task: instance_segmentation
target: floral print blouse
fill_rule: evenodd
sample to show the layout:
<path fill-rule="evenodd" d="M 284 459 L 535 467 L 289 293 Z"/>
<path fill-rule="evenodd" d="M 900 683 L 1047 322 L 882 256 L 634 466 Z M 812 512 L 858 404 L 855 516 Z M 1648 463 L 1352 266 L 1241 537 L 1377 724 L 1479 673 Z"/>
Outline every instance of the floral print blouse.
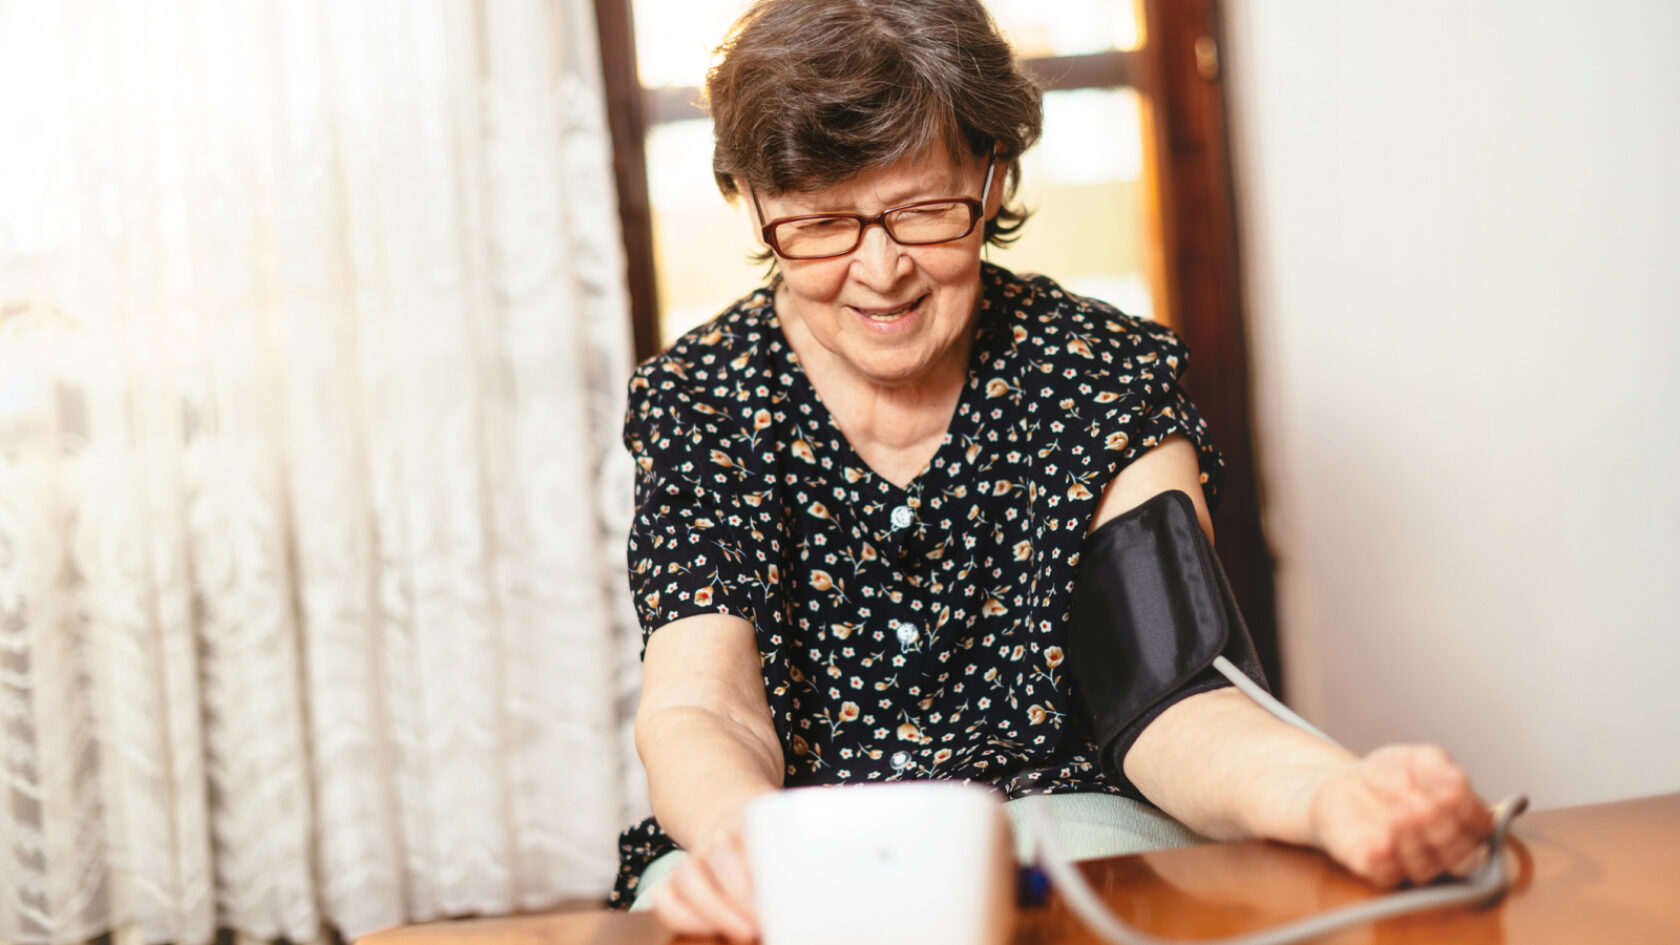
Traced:
<path fill-rule="evenodd" d="M 632 592 L 645 638 L 666 623 L 704 612 L 738 615 L 756 627 L 765 690 L 791 786 L 922 778 L 955 778 L 991 784 L 1009 796 L 1080 791 L 1136 794 L 1100 773 L 1088 723 L 1072 698 L 1063 652 L 1064 630 L 1080 546 L 1105 487 L 1125 466 L 1174 433 L 1197 445 L 1205 493 L 1215 501 L 1222 467 L 1200 417 L 1177 385 L 1188 358 L 1180 340 L 1163 326 L 1124 315 L 1108 304 L 1068 293 L 1051 280 L 986 265 L 968 383 L 933 460 L 903 489 L 875 474 L 855 452 L 812 387 L 781 330 L 770 285 L 756 291 L 640 367 L 631 379 L 624 439 L 637 464 L 636 511 L 628 547 Z M 628 907 L 643 868 L 674 845 L 651 818 L 625 831 L 612 904 Z"/>

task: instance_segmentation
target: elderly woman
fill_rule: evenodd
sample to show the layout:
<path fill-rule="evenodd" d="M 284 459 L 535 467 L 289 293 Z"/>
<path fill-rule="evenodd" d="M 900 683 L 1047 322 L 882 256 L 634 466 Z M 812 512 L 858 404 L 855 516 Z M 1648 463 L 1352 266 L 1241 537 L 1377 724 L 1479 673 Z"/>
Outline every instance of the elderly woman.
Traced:
<path fill-rule="evenodd" d="M 1188 493 L 1205 530 L 1221 462 L 1178 382 L 1187 354 L 1170 330 L 981 260 L 985 244 L 1006 242 L 1025 217 L 1012 203 L 1022 154 L 1039 136 L 1042 98 L 977 0 L 759 0 L 732 29 L 706 87 L 716 130 L 714 172 L 724 194 L 749 206 L 774 277 L 635 372 L 624 439 L 640 467 L 628 560 L 646 643 L 637 736 L 657 817 L 625 832 L 615 903 L 649 902 L 674 930 L 748 940 L 756 934 L 739 828 L 746 803 L 781 787 L 918 778 L 967 779 L 1043 804 L 1090 836 L 1076 847 L 1091 854 L 1185 841 L 1187 828 L 1206 838 L 1263 837 L 1320 848 L 1373 883 L 1419 882 L 1467 867 L 1491 822 L 1463 773 L 1435 747 L 1388 747 L 1361 759 L 1277 721 L 1209 672 L 1164 699 L 1126 734 L 1123 772 L 1103 774 L 1087 719 L 1071 696 L 1064 636 L 1083 539 L 1100 524 L 1170 489 Z"/>

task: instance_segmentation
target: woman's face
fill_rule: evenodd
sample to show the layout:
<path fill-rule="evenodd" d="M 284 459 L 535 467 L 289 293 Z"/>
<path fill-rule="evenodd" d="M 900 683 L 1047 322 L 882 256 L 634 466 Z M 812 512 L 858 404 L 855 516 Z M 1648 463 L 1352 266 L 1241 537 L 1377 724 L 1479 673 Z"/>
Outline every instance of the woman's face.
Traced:
<path fill-rule="evenodd" d="M 777 296 L 778 312 L 796 349 L 809 365 L 814 355 L 854 381 L 893 389 L 940 383 L 954 370 L 959 378 L 966 370 L 967 351 L 980 290 L 979 269 L 985 224 L 981 223 L 965 238 L 939 244 L 906 246 L 894 242 L 880 225 L 868 226 L 857 249 L 844 256 L 812 260 L 780 259 L 783 281 Z M 757 201 L 766 219 L 825 212 L 853 212 L 868 215 L 917 201 L 956 196 L 981 197 L 988 162 L 978 158 L 958 163 L 937 147 L 930 155 L 903 161 L 815 192 L 791 192 Z M 984 219 L 994 216 L 1001 196 L 995 183 L 990 189 Z"/>

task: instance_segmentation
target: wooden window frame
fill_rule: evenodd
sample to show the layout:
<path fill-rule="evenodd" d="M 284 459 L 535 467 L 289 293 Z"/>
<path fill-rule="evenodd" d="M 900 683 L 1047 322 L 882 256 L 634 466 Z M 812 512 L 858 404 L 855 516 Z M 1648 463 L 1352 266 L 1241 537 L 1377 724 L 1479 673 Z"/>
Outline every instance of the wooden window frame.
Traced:
<path fill-rule="evenodd" d="M 1234 198 L 1219 59 L 1222 27 L 1216 0 L 1143 0 L 1148 39 L 1140 50 L 1027 60 L 1027 64 L 1050 90 L 1134 86 L 1152 101 L 1167 309 L 1194 357 L 1184 385 L 1213 430 L 1226 461 L 1226 485 L 1215 521 L 1222 560 L 1274 691 L 1283 692 L 1271 554 L 1261 529 L 1259 485 L 1254 457 L 1247 335 L 1242 307 Z M 643 90 L 638 79 L 631 0 L 595 0 L 620 214 L 624 233 L 635 356 L 642 361 L 661 350 L 645 149 L 645 134 L 651 124 L 700 117 L 698 88 Z"/>

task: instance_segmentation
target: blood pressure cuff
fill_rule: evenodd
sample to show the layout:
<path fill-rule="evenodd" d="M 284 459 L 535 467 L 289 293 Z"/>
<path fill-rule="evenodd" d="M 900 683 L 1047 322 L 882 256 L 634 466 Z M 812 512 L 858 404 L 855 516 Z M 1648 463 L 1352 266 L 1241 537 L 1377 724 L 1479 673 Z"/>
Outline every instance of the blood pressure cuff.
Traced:
<path fill-rule="evenodd" d="M 1261 685 L 1266 685 L 1259 659 L 1211 543 L 1201 528 L 1190 496 L 1177 490 L 1166 492 L 1103 524 L 1085 539 L 1077 571 L 1068 630 L 1067 655 L 1078 698 L 1092 722 L 1104 773 L 1116 784 L 1131 788 L 1121 764 L 1139 733 L 1164 710 L 1184 697 L 1227 684 L 1211 664 L 1221 654 Z"/>

